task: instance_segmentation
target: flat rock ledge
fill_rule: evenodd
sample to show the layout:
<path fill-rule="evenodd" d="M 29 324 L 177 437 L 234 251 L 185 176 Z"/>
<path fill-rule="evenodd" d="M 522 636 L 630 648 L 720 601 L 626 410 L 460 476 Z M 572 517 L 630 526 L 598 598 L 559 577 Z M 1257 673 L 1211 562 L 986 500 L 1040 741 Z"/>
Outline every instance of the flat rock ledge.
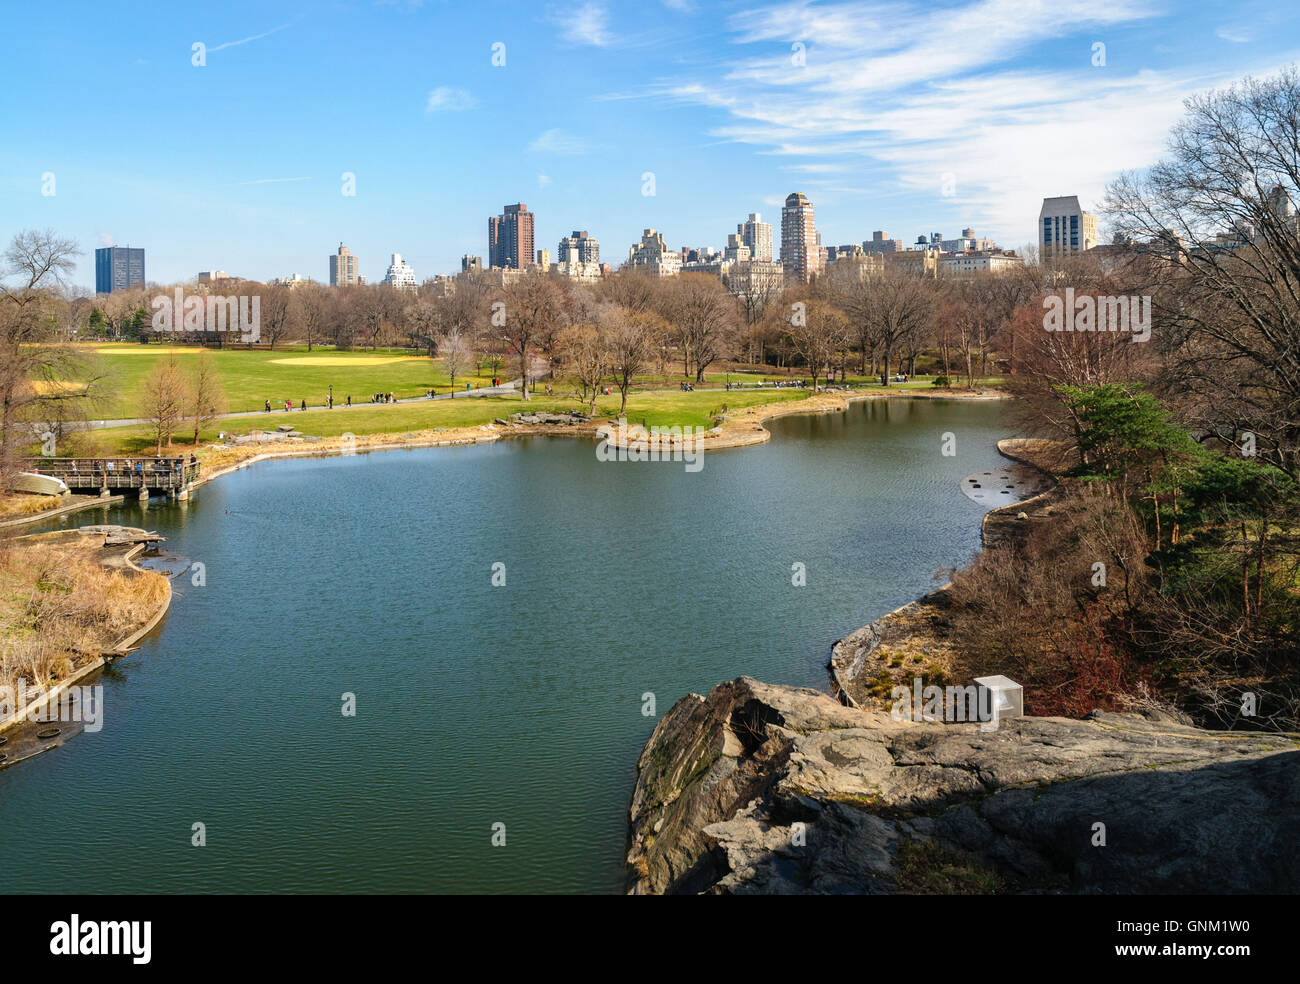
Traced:
<path fill-rule="evenodd" d="M 995 731 L 980 731 L 980 725 L 897 722 L 884 712 L 848 707 L 815 690 L 774 686 L 743 677 L 681 700 L 660 720 L 640 757 L 630 812 L 629 893 L 881 894 L 902 893 L 1296 893 L 1300 887 L 1300 743 L 1292 736 L 1198 730 L 1160 715 L 1095 713 L 1085 720 L 1033 717 L 1003 720 Z"/>

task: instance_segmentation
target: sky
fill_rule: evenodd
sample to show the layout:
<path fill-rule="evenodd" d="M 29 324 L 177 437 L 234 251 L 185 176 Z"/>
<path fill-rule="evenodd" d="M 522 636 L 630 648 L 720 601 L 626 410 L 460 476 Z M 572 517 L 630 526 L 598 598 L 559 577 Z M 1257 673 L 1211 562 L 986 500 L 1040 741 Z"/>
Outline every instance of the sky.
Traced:
<path fill-rule="evenodd" d="M 1086 208 L 1099 206 L 1109 179 L 1157 160 L 1187 96 L 1300 61 L 1300 7 L 1275 2 L 1216 4 L 1178 0 L 1012 0 L 730 3 L 677 0 L 464 3 L 406 0 L 20 4 L 6 0 L 0 56 L 7 78 L 0 91 L 0 241 L 25 228 L 51 229 L 77 241 L 83 251 L 74 282 L 93 289 L 93 251 L 102 244 L 144 246 L 149 281 L 185 281 L 210 268 L 257 280 L 294 274 L 328 280 L 328 257 L 342 241 L 359 257 L 362 276 L 379 281 L 393 252 L 402 253 L 421 279 L 458 270 L 461 254 L 486 255 L 487 217 L 520 200 L 537 215 L 537 248 L 555 249 L 560 236 L 584 228 L 601 242 L 602 260 L 618 265 L 647 226 L 661 230 L 670 246 L 722 246 L 751 211 L 779 226 L 780 204 L 792 190 L 810 196 L 825 246 L 863 241 L 877 228 L 906 243 L 935 231 L 954 239 L 967 226 L 1011 249 L 1032 241 L 1042 197 L 1077 194 Z"/>

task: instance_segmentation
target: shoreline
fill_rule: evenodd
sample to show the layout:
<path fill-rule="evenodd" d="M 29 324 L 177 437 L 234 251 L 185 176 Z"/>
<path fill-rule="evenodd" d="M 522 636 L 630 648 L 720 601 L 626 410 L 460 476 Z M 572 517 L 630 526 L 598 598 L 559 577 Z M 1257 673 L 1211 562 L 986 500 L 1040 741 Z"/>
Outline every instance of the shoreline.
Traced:
<path fill-rule="evenodd" d="M 945 642 L 926 627 L 904 625 L 912 618 L 925 619 L 933 608 L 940 606 L 951 586 L 950 581 L 937 588 L 894 609 L 833 643 L 827 665 L 831 681 L 831 696 L 846 706 L 856 708 L 871 708 L 853 693 L 870 662 L 884 641 L 892 643 L 909 642 L 927 649 Z M 1042 440 L 1031 438 L 1004 438 L 996 443 L 998 453 L 1009 460 L 1033 470 L 1051 483 L 1047 488 L 1027 498 L 995 507 L 984 514 L 980 526 L 980 547 L 967 563 L 972 563 L 991 546 L 1014 533 L 1014 524 L 1030 521 L 1050 506 L 1061 487 L 1058 478 L 1030 453 L 1033 448 L 1042 451 Z M 1015 518 L 1023 514 L 1027 519 Z"/>
<path fill-rule="evenodd" d="M 404 432 L 383 432 L 355 437 L 349 442 L 333 437 L 290 449 L 267 450 L 260 446 L 238 449 L 221 446 L 213 457 L 228 458 L 200 476 L 189 488 L 190 494 L 213 480 L 261 462 L 275 459 L 344 456 L 381 451 L 474 445 L 521 437 L 586 437 L 594 441 L 606 437 L 614 447 L 624 447 L 613 440 L 612 423 L 592 421 L 582 425 L 505 424 L 495 421 L 487 424 Z M 866 400 L 903 399 L 978 401 L 1014 399 L 1009 394 L 992 390 L 931 392 L 926 390 L 894 391 L 882 388 L 873 390 L 820 392 L 799 400 L 755 405 L 727 415 L 721 427 L 712 428 L 704 434 L 697 449 L 701 452 L 752 446 L 769 442 L 772 434 L 763 425 L 766 421 L 789 415 L 846 412 L 852 404 Z M 0 521 L 0 534 L 90 509 L 125 502 L 125 495 L 100 498 Z"/>
<path fill-rule="evenodd" d="M 164 577 L 166 592 L 158 608 L 147 621 L 135 627 L 106 650 L 91 658 L 83 665 L 75 667 L 70 674 L 44 689 L 43 693 L 0 721 L 0 734 L 25 723 L 31 716 L 44 708 L 81 680 L 104 667 L 109 660 L 127 655 L 136 644 L 156 628 L 169 610 L 173 595 L 170 580 Z M 136 543 L 119 553 L 99 559 L 102 566 L 115 568 L 114 559 L 120 560 L 122 567 L 132 572 L 134 576 L 150 573 L 134 563 L 133 558 L 146 549 L 146 543 Z M 100 533 L 82 533 L 78 530 L 66 531 L 53 531 L 14 538 L 18 540 L 51 537 L 65 537 L 73 533 L 88 540 Z M 32 754 L 48 750 L 62 742 L 54 742 Z M 31 756 L 26 756 L 2 767 L 8 767 Z M 135 528 L 123 528 L 140 533 L 146 532 Z"/>

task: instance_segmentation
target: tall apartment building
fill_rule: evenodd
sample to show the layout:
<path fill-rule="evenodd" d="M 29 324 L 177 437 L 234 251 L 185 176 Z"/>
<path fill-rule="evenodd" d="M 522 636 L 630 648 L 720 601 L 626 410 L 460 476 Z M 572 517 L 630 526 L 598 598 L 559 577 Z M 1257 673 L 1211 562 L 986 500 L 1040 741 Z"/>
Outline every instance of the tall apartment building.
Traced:
<path fill-rule="evenodd" d="M 476 255 L 464 254 L 461 259 L 461 268 L 462 272 L 482 272 L 484 268 L 482 258 Z"/>
<path fill-rule="evenodd" d="M 331 286 L 356 286 L 362 282 L 358 270 L 358 259 L 347 247 L 340 243 L 337 253 L 329 257 L 329 282 Z"/>
<path fill-rule="evenodd" d="M 534 255 L 535 215 L 529 211 L 524 203 L 505 206 L 502 215 L 489 218 L 488 231 L 488 263 L 490 267 L 520 269 L 532 264 Z"/>
<path fill-rule="evenodd" d="M 1097 216 L 1082 210 L 1077 196 L 1064 196 L 1044 199 L 1040 210 L 1038 240 L 1041 257 L 1082 252 L 1098 245 L 1098 231 Z"/>
<path fill-rule="evenodd" d="M 669 250 L 662 234 L 652 228 L 643 229 L 643 235 L 639 243 L 629 249 L 628 266 L 643 269 L 657 277 L 674 276 L 680 272 L 682 261 L 681 252 Z"/>
<path fill-rule="evenodd" d="M 773 261 L 773 235 L 771 223 L 765 223 L 761 221 L 761 213 L 750 213 L 746 222 L 737 225 L 737 232 L 742 243 L 749 247 L 751 260 Z"/>
<path fill-rule="evenodd" d="M 97 248 L 95 252 L 96 293 L 105 293 L 128 288 L 145 280 L 145 269 L 144 248 L 112 247 Z"/>
<path fill-rule="evenodd" d="M 787 283 L 807 283 L 814 276 L 821 272 L 823 261 L 819 239 L 815 227 L 813 206 L 804 194 L 795 192 L 787 197 L 782 211 L 781 260 Z"/>
<path fill-rule="evenodd" d="M 589 236 L 587 230 L 573 230 L 569 236 L 564 237 L 559 241 L 556 255 L 558 262 L 600 264 L 600 246 L 599 241 Z"/>
<path fill-rule="evenodd" d="M 386 286 L 407 290 L 417 290 L 417 285 L 415 273 L 412 267 L 406 263 L 400 253 L 393 253 L 383 282 Z"/>

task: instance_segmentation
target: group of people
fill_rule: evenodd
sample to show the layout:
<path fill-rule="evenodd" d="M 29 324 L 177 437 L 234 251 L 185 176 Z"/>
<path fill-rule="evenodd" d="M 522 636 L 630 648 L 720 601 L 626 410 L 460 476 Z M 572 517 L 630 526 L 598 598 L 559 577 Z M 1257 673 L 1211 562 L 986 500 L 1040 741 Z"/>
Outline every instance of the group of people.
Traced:
<path fill-rule="evenodd" d="M 84 474 L 114 476 L 119 473 L 119 464 L 121 474 L 142 476 L 147 473 L 154 474 L 169 472 L 180 472 L 187 460 L 182 458 L 104 459 L 91 459 L 84 461 L 72 459 L 69 464 L 70 474 L 75 476 Z M 197 456 L 192 452 L 188 459 L 188 464 L 193 465 L 197 464 Z"/>
<path fill-rule="evenodd" d="M 332 392 L 328 394 L 323 402 L 323 406 L 327 409 L 332 410 L 334 404 Z M 294 401 L 286 398 L 283 402 L 283 408 L 285 412 L 291 412 L 294 408 Z M 264 412 L 270 413 L 272 410 L 271 400 L 267 399 L 264 402 Z M 298 404 L 300 411 L 305 411 L 307 408 L 307 403 L 305 399 L 301 399 Z M 345 406 L 349 407 L 352 405 L 350 394 L 346 398 Z M 378 398 L 379 394 L 376 394 L 376 398 L 372 398 L 372 402 L 379 402 Z M 388 394 L 391 403 L 392 393 Z"/>
<path fill-rule="evenodd" d="M 372 394 L 371 403 L 378 403 L 387 404 L 396 402 L 396 398 L 393 392 L 390 391 L 386 393 L 380 392 Z"/>

